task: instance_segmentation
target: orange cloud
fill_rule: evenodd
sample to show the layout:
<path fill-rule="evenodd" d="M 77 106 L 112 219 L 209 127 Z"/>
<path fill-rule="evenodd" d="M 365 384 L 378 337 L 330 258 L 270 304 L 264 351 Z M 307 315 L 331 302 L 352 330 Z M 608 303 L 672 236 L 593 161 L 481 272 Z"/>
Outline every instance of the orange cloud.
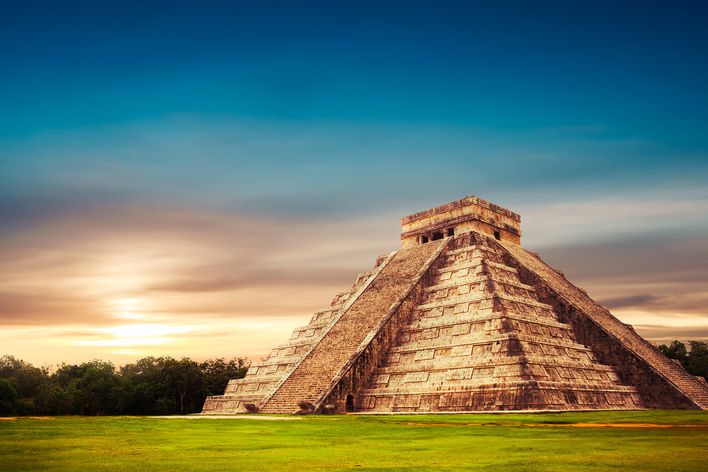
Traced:
<path fill-rule="evenodd" d="M 396 246 L 395 231 L 380 232 L 388 237 L 373 238 L 378 222 L 338 222 L 311 220 L 285 220 L 172 208 L 95 205 L 63 212 L 42 220 L 41 230 L 5 241 L 0 247 L 0 260 L 6 277 L 0 291 L 0 324 L 5 326 L 0 342 L 11 353 L 37 361 L 47 361 L 59 355 L 52 345 L 84 357 L 120 358 L 159 353 L 175 355 L 215 356 L 264 355 L 273 341 L 273 332 L 283 331 L 282 340 L 293 326 L 305 323 L 315 308 L 327 305 L 334 294 L 352 284 L 357 273 L 370 268 L 376 256 Z M 12 343 L 6 338 L 22 333 L 24 343 Z"/>

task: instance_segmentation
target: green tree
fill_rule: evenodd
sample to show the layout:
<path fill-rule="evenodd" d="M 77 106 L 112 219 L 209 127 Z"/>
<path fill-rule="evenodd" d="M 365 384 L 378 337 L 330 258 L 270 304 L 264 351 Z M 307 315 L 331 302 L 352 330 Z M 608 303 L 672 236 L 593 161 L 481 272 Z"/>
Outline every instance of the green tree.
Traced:
<path fill-rule="evenodd" d="M 172 359 L 168 357 L 147 357 L 121 367 L 120 373 L 125 383 L 127 394 L 126 411 L 132 414 L 167 414 L 177 412 L 173 396 L 168 389 L 165 372 L 165 366 Z"/>
<path fill-rule="evenodd" d="M 15 403 L 17 399 L 17 392 L 12 384 L 9 380 L 5 379 L 0 379 L 0 416 L 5 416 L 13 414 L 15 407 Z"/>
<path fill-rule="evenodd" d="M 708 346 L 705 342 L 693 341 L 689 341 L 690 350 L 686 348 L 685 344 L 675 339 L 669 346 L 663 345 L 659 345 L 659 350 L 668 357 L 679 361 L 684 368 L 692 375 L 708 378 Z"/>
<path fill-rule="evenodd" d="M 199 364 L 204 376 L 204 383 L 205 395 L 217 395 L 223 393 L 229 380 L 243 378 L 248 370 L 249 365 L 246 359 L 242 358 L 232 358 L 227 362 L 222 358 L 218 358 L 205 361 Z"/>
<path fill-rule="evenodd" d="M 112 363 L 98 360 L 94 360 L 77 365 L 62 365 L 57 372 L 54 377 L 70 398 L 71 412 L 77 414 L 88 415 L 120 414 L 125 403 L 125 391 L 121 377 L 116 372 Z"/>
<path fill-rule="evenodd" d="M 243 377 L 248 369 L 248 362 L 242 358 L 208 360 L 200 363 L 187 358 L 177 360 L 170 357 L 146 357 L 121 367 L 117 372 L 112 363 L 96 360 L 76 365 L 62 363 L 51 376 L 47 368 L 39 368 L 11 356 L 1 356 L 0 364 L 0 414 L 55 414 L 99 415 L 112 414 L 164 414 L 199 412 L 207 395 L 219 394 L 223 392 L 229 380 Z"/>
<path fill-rule="evenodd" d="M 690 351 L 687 356 L 685 367 L 692 375 L 701 376 L 706 379 L 708 379 L 708 344 L 704 342 L 690 341 Z"/>
<path fill-rule="evenodd" d="M 663 354 L 672 359 L 678 360 L 683 363 L 685 361 L 687 354 L 687 350 L 685 344 L 675 339 L 669 346 L 663 345 L 663 344 L 659 346 L 659 349 Z"/>
<path fill-rule="evenodd" d="M 179 360 L 170 359 L 166 364 L 165 368 L 166 384 L 176 397 L 176 403 L 180 414 L 195 412 L 201 408 L 201 404 L 205 396 L 203 392 L 204 386 L 202 371 L 199 364 L 192 360 L 187 358 L 183 358 Z"/>
<path fill-rule="evenodd" d="M 47 368 L 39 368 L 12 356 L 5 355 L 0 358 L 0 378 L 9 381 L 17 393 L 17 399 L 15 402 L 15 409 L 17 414 L 44 414 L 51 413 L 52 408 L 50 399 L 48 395 L 50 388 L 50 380 Z"/>

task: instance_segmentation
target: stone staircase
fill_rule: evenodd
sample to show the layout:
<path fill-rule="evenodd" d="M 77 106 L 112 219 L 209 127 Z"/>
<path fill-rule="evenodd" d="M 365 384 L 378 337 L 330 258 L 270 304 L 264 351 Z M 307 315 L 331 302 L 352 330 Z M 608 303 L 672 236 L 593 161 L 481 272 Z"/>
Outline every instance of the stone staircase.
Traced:
<path fill-rule="evenodd" d="M 326 396 L 333 380 L 357 352 L 363 342 L 379 324 L 401 297 L 406 294 L 417 281 L 426 266 L 432 264 L 433 256 L 448 241 L 443 240 L 425 245 L 402 249 L 396 253 L 358 296 L 348 308 L 344 309 L 329 330 L 303 358 L 264 401 L 260 409 L 262 413 L 291 413 L 297 411 L 299 402 L 308 402 L 314 404 Z"/>
<path fill-rule="evenodd" d="M 360 410 L 374 412 L 411 412 L 527 409 L 636 408 L 642 406 L 635 388 L 622 385 L 613 369 L 598 362 L 591 349 L 576 342 L 571 325 L 559 322 L 551 306 L 539 301 L 534 288 L 521 282 L 515 269 L 506 265 L 501 251 L 491 245 L 485 236 L 471 233 L 456 238 L 442 257 L 443 261 L 431 274 L 432 282 L 426 287 L 409 323 L 400 330 L 395 345 L 390 347 L 385 361 L 374 373 L 368 387 L 360 393 Z"/>
<path fill-rule="evenodd" d="M 231 380 L 228 384 L 223 395 L 207 396 L 202 412 L 204 414 L 230 414 L 247 412 L 246 405 L 250 404 L 259 405 L 302 358 L 331 327 L 343 309 L 352 302 L 380 269 L 377 265 L 373 270 L 360 273 L 350 289 L 337 293 L 328 307 L 316 311 L 307 325 L 295 328 L 288 342 L 274 347 L 265 358 L 251 365 L 244 378 Z M 385 258 L 378 259 L 377 264 L 384 264 Z"/>

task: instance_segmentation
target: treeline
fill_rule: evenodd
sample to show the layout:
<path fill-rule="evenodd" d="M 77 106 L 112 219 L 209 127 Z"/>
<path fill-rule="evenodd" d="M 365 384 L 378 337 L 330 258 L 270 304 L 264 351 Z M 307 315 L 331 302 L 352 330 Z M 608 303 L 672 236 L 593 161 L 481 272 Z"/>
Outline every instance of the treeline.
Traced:
<path fill-rule="evenodd" d="M 11 356 L 0 356 L 0 416 L 17 415 L 159 415 L 195 413 L 201 411 L 206 396 L 222 394 L 228 380 L 245 376 L 248 366 L 246 359 L 236 358 L 230 360 L 218 359 L 197 362 L 188 358 L 176 359 L 169 357 L 147 357 L 130 364 L 117 368 L 110 362 L 95 360 L 76 365 L 62 364 L 52 371 L 45 367 L 37 367 Z"/>
<path fill-rule="evenodd" d="M 665 345 L 660 345 L 658 349 L 668 357 L 679 361 L 684 368 L 690 373 L 695 376 L 700 376 L 708 380 L 708 342 L 689 341 L 689 350 L 684 343 L 675 340 L 669 346 Z"/>
<path fill-rule="evenodd" d="M 15 415 L 162 415 L 195 413 L 201 410 L 206 396 L 222 394 L 229 379 L 242 378 L 248 369 L 248 362 L 242 358 L 235 358 L 230 360 L 218 359 L 197 362 L 188 358 L 176 359 L 169 357 L 147 357 L 118 368 L 109 362 L 95 360 L 76 365 L 62 364 L 55 370 L 39 367 L 7 355 L 0 357 L 0 416 Z M 690 340 L 688 349 L 683 342 L 674 341 L 669 345 L 660 345 L 659 349 L 667 356 L 680 362 L 690 374 L 708 378 L 708 343 Z"/>

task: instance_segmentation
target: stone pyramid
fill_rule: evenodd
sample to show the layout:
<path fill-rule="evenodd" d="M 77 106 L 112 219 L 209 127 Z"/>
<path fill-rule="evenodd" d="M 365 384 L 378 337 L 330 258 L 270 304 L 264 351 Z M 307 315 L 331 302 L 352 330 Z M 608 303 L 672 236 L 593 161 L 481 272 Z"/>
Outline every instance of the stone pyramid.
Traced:
<path fill-rule="evenodd" d="M 268 357 L 252 365 L 244 378 L 230 381 L 223 395 L 208 397 L 202 412 L 207 414 L 252 412 L 275 413 L 351 411 L 379 413 L 406 412 L 454 412 L 508 410 L 564 410 L 666 408 L 708 409 L 708 386 L 662 355 L 658 350 L 543 261 L 537 255 L 522 248 L 519 215 L 473 196 L 402 218 L 402 250 L 378 258 L 374 269 L 359 275 L 350 290 L 337 294 L 329 307 L 316 312 L 308 325 L 295 329 L 288 343 L 275 346 Z"/>

